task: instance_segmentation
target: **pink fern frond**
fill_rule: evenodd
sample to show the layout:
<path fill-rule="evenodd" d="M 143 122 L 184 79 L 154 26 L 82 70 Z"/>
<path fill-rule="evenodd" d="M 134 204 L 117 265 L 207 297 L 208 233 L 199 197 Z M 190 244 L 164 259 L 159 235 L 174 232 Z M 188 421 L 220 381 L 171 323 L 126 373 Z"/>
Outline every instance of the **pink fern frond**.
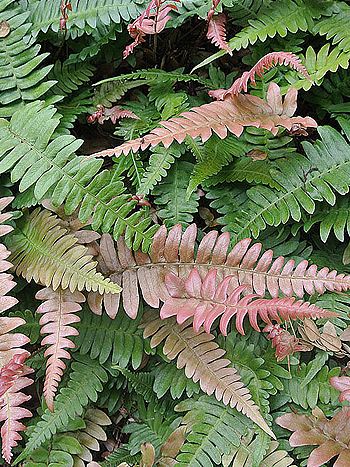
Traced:
<path fill-rule="evenodd" d="M 223 100 L 230 96 L 234 96 L 240 94 L 242 91 L 247 92 L 248 84 L 250 80 L 254 85 L 256 75 L 261 77 L 264 73 L 266 71 L 277 65 L 286 65 L 297 71 L 307 79 L 311 79 L 304 65 L 302 65 L 300 58 L 292 52 L 272 52 L 263 57 L 253 66 L 251 70 L 243 73 L 241 77 L 236 80 L 229 89 L 221 89 L 210 91 L 208 94 L 212 97 L 218 100 Z"/>
<path fill-rule="evenodd" d="M 37 312 L 43 315 L 40 319 L 41 330 L 41 334 L 48 334 L 41 342 L 42 345 L 49 345 L 43 356 L 48 357 L 45 381 L 44 386 L 44 396 L 48 407 L 52 412 L 54 409 L 54 397 L 66 366 L 62 359 L 71 359 L 70 353 L 64 349 L 71 349 L 75 347 L 72 341 L 67 337 L 78 335 L 78 331 L 70 325 L 80 321 L 80 318 L 73 313 L 81 310 L 80 304 L 86 300 L 83 294 L 77 291 L 73 293 L 67 290 L 58 290 L 54 291 L 48 287 L 37 292 L 36 297 L 39 300 L 46 300 L 38 307 Z"/>
<path fill-rule="evenodd" d="M 195 267 L 185 280 L 173 274 L 169 274 L 164 278 L 170 296 L 163 305 L 160 315 L 162 319 L 175 315 L 179 324 L 193 317 L 193 327 L 197 333 L 202 325 L 208 334 L 214 322 L 220 316 L 220 332 L 226 336 L 229 322 L 234 318 L 238 332 L 244 335 L 243 322 L 245 317 L 248 316 L 250 324 L 256 331 L 260 332 L 257 320 L 259 316 L 266 324 L 271 324 L 272 320 L 279 323 L 281 320 L 309 318 L 334 317 L 336 314 L 292 297 L 265 299 L 257 294 L 249 294 L 242 297 L 242 293 L 247 289 L 247 285 L 234 286 L 234 280 L 233 276 L 228 276 L 217 284 L 217 269 L 211 269 L 203 279 Z"/>
<path fill-rule="evenodd" d="M 226 23 L 227 19 L 226 14 L 222 13 L 218 15 L 215 15 L 210 19 L 208 23 L 207 38 L 215 45 L 221 49 L 226 50 L 232 56 L 232 51 L 227 42 L 226 37 Z"/>
<path fill-rule="evenodd" d="M 278 133 L 278 126 L 289 130 L 297 126 L 302 128 L 317 127 L 316 121 L 310 117 L 291 117 L 293 99 L 296 100 L 296 90 L 289 90 L 283 103 L 279 86 L 275 83 L 271 83 L 268 91 L 266 100 L 247 94 L 232 95 L 223 101 L 216 101 L 194 108 L 168 120 L 160 122 L 161 127 L 153 129 L 150 133 L 140 138 L 129 141 L 115 148 L 102 151 L 88 157 L 100 157 L 125 155 L 132 151 L 144 150 L 162 143 L 167 148 L 175 141 L 182 143 L 188 135 L 193 138 L 200 137 L 204 143 L 215 133 L 222 139 L 226 138 L 229 132 L 239 137 L 245 128 L 249 126 L 266 129 L 274 134 Z M 277 106 L 277 101 L 282 104 Z"/>
<path fill-rule="evenodd" d="M 12 448 L 15 447 L 22 438 L 19 432 L 26 429 L 21 420 L 32 416 L 32 413 L 27 409 L 20 406 L 32 397 L 24 394 L 22 390 L 32 384 L 32 379 L 26 377 L 34 371 L 23 363 L 30 354 L 27 352 L 14 355 L 10 361 L 0 370 L 0 421 L 4 422 L 1 428 L 2 450 L 2 455 L 6 462 L 10 463 L 12 456 Z"/>

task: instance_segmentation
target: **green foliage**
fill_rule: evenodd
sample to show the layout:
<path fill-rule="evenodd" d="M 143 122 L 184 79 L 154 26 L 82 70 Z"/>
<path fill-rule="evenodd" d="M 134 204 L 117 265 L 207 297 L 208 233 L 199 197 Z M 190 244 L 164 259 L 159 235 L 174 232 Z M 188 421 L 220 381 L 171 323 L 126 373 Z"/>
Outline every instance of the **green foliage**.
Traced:
<path fill-rule="evenodd" d="M 88 354 L 92 359 L 97 359 L 102 366 L 109 358 L 112 365 L 116 364 L 124 368 L 130 363 L 135 370 L 140 366 L 143 354 L 144 343 L 142 339 L 142 333 L 138 328 L 141 314 L 138 319 L 131 322 L 129 318 L 125 315 L 124 311 L 120 310 L 115 319 L 111 320 L 106 314 L 99 316 L 91 313 L 88 309 L 84 309 L 81 317 L 81 321 L 78 325 L 79 335 L 75 340 L 76 345 L 82 355 Z"/>
<path fill-rule="evenodd" d="M 197 211 L 199 195 L 192 193 L 186 200 L 186 193 L 189 182 L 190 175 L 193 169 L 193 164 L 185 161 L 175 161 L 164 180 L 153 190 L 155 197 L 155 203 L 160 207 L 158 215 L 166 226 L 172 226 L 179 223 L 185 226 L 193 221 L 193 214 Z"/>
<path fill-rule="evenodd" d="M 2 0 L 0 3 L 0 23 L 3 21 L 7 23 L 9 28 L 9 33 L 4 37 L 0 37 L 1 50 L 0 55 L 0 77 L 1 81 L 0 86 L 0 117 L 10 117 L 25 101 L 34 101 L 44 95 L 56 82 L 52 80 L 43 81 L 51 69 L 53 65 L 39 66 L 48 57 L 48 53 L 39 53 L 41 48 L 39 44 L 35 44 L 24 40 L 26 33 L 31 29 L 31 25 L 28 19 L 28 14 L 18 6 L 16 4 L 15 0 Z"/>
<path fill-rule="evenodd" d="M 74 420 L 76 416 L 81 416 L 84 409 L 90 401 L 96 402 L 98 394 L 103 389 L 103 385 L 107 380 L 107 373 L 97 362 L 87 357 L 77 355 L 75 360 L 72 364 L 72 368 L 67 386 L 61 389 L 56 398 L 55 412 L 50 412 L 47 408 L 30 434 L 25 448 L 16 461 L 18 463 L 20 459 L 24 459 L 36 449 L 65 427 L 70 420 Z"/>

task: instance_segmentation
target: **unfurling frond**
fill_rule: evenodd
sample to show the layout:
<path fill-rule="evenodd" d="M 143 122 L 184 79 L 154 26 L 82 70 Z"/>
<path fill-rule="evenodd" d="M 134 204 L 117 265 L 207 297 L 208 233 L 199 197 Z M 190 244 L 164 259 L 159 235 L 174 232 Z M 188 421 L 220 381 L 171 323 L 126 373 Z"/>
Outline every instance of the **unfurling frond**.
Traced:
<path fill-rule="evenodd" d="M 49 410 L 53 411 L 54 407 L 54 397 L 66 366 L 62 359 L 70 359 L 70 353 L 64 349 L 74 348 L 75 346 L 68 336 L 77 336 L 78 332 L 71 324 L 81 321 L 74 313 L 81 310 L 80 303 L 84 302 L 85 298 L 83 294 L 77 291 L 73 293 L 68 290 L 57 289 L 55 292 L 50 288 L 45 288 L 36 293 L 36 299 L 45 301 L 38 307 L 37 312 L 43 315 L 40 319 L 41 330 L 41 334 L 48 334 L 42 341 L 42 345 L 49 345 L 43 356 L 48 357 L 45 381 L 44 386 L 44 396 Z"/>
<path fill-rule="evenodd" d="M 14 355 L 8 363 L 0 369 L 0 421 L 4 423 L 1 428 L 2 452 L 3 457 L 7 463 L 11 463 L 12 453 L 12 448 L 15 447 L 22 438 L 19 432 L 25 430 L 25 426 L 21 423 L 21 419 L 32 416 L 32 413 L 27 409 L 20 406 L 31 398 L 20 391 L 32 384 L 33 381 L 26 376 L 35 371 L 25 365 L 24 363 L 29 354 L 28 352 Z"/>
<path fill-rule="evenodd" d="M 185 140 L 186 136 L 199 137 L 205 142 L 215 133 L 222 139 L 226 138 L 229 131 L 238 137 L 242 134 L 244 127 L 251 126 L 268 130 L 276 134 L 279 126 L 289 130 L 295 125 L 305 128 L 318 126 L 315 120 L 310 117 L 292 117 L 295 109 L 297 91 L 293 89 L 289 90 L 283 103 L 279 86 L 274 83 L 270 83 L 266 101 L 255 96 L 239 94 L 230 96 L 223 101 L 217 101 L 197 107 L 183 113 L 179 116 L 171 118 L 167 121 L 160 122 L 161 127 L 155 129 L 141 138 L 129 141 L 113 149 L 102 151 L 92 156 L 100 157 L 127 154 L 131 151 L 144 150 L 162 143 L 165 147 L 169 147 L 174 141 L 181 143 Z M 293 107 L 289 104 L 293 100 Z"/>
<path fill-rule="evenodd" d="M 227 335 L 229 322 L 234 318 L 238 332 L 244 335 L 243 320 L 248 315 L 250 324 L 256 331 L 261 332 L 257 320 L 259 316 L 266 324 L 271 324 L 271 320 L 277 321 L 311 317 L 316 318 L 337 316 L 336 314 L 319 308 L 306 302 L 298 301 L 293 297 L 266 299 L 257 294 L 240 295 L 249 287 L 243 284 L 235 288 L 235 276 L 228 276 L 217 284 L 217 270 L 212 268 L 203 279 L 195 267 L 186 279 L 182 279 L 173 274 L 167 274 L 165 281 L 170 297 L 164 303 L 160 315 L 162 319 L 175 316 L 180 325 L 192 317 L 194 329 L 197 333 L 202 325 L 208 334 L 215 320 L 220 317 L 220 330 L 223 335 Z"/>
<path fill-rule="evenodd" d="M 327 419 L 322 411 L 318 408 L 314 409 L 311 416 L 292 413 L 288 413 L 281 416 L 276 419 L 277 424 L 293 432 L 289 440 L 291 447 L 314 445 L 319 446 L 313 450 L 308 459 L 308 467 L 321 467 L 336 456 L 338 458 L 333 466 L 342 467 L 347 467 L 350 463 L 350 450 L 349 446 L 350 440 L 350 425 L 349 421 L 350 413 L 350 407 L 343 407 L 331 420 Z"/>
<path fill-rule="evenodd" d="M 281 294 L 288 297 L 296 296 L 302 299 L 305 293 L 312 295 L 316 292 L 322 295 L 326 290 L 339 292 L 350 290 L 350 276 L 332 271 L 325 267 L 320 269 L 314 264 L 310 265 L 308 261 L 303 260 L 296 267 L 294 259 L 286 260 L 282 255 L 274 259 L 274 250 L 268 250 L 262 253 L 262 243 L 256 243 L 250 247 L 251 239 L 243 239 L 230 249 L 230 234 L 226 232 L 220 235 L 214 230 L 205 235 L 196 250 L 197 227 L 193 223 L 182 233 L 182 225 L 176 225 L 168 231 L 165 226 L 161 227 L 154 236 L 149 255 L 139 251 L 133 252 L 126 247 L 124 239 L 120 238 L 117 243 L 117 255 L 115 255 L 113 242 L 108 242 L 108 250 L 113 259 L 109 264 L 111 268 L 108 273 L 112 279 L 123 287 L 122 296 L 123 306 L 128 315 L 134 317 L 137 312 L 139 304 L 139 286 L 145 302 L 153 308 L 159 308 L 161 301 L 165 301 L 170 297 L 164 282 L 165 274 L 172 273 L 182 278 L 186 278 L 192 269 L 196 266 L 202 278 L 212 269 L 216 269 L 219 282 L 228 276 L 232 276 L 231 283 L 232 287 L 248 284 L 247 293 L 256 293 L 263 297 L 267 291 L 275 299 Z"/>
<path fill-rule="evenodd" d="M 263 57 L 252 67 L 250 71 L 244 72 L 241 77 L 236 80 L 228 90 L 220 89 L 208 92 L 210 96 L 217 99 L 222 100 L 230 96 L 237 95 L 243 91 L 247 93 L 248 84 L 250 80 L 255 85 L 255 75 L 261 77 L 265 71 L 266 71 L 277 65 L 284 65 L 288 66 L 302 74 L 307 79 L 311 79 L 304 65 L 302 65 L 301 61 L 297 55 L 289 52 L 272 52 Z"/>
<path fill-rule="evenodd" d="M 68 234 L 66 229 L 60 227 L 60 221 L 57 216 L 53 215 L 48 211 L 37 209 L 31 214 L 22 218 L 10 238 L 10 242 L 12 254 L 11 259 L 15 267 L 17 274 L 22 275 L 28 282 L 32 280 L 55 290 L 59 288 L 68 289 L 72 292 L 76 290 L 98 291 L 102 293 L 120 293 L 120 287 L 104 277 L 96 271 L 96 262 L 92 261 L 92 256 L 87 253 L 87 248 L 82 245 L 77 245 L 77 240 L 72 234 Z"/>
<path fill-rule="evenodd" d="M 215 15 L 209 20 L 208 25 L 207 38 L 215 45 L 221 49 L 225 50 L 232 55 L 232 52 L 226 40 L 226 23 L 227 19 L 226 15 L 224 13 L 217 15 Z"/>
<path fill-rule="evenodd" d="M 168 359 L 172 360 L 177 359 L 177 368 L 184 368 L 186 376 L 199 383 L 202 390 L 209 395 L 214 394 L 217 400 L 236 408 L 252 420 L 271 436 L 275 436 L 261 415 L 258 408 L 252 400 L 249 391 L 244 385 L 235 369 L 229 366 L 231 361 L 222 357 L 226 354 L 214 341 L 214 336 L 203 332 L 195 334 L 188 322 L 178 326 L 174 319 L 161 320 L 154 313 L 149 312 L 143 325 L 145 338 L 151 337 L 150 344 L 152 348 L 156 347 L 164 340 L 163 352 Z"/>

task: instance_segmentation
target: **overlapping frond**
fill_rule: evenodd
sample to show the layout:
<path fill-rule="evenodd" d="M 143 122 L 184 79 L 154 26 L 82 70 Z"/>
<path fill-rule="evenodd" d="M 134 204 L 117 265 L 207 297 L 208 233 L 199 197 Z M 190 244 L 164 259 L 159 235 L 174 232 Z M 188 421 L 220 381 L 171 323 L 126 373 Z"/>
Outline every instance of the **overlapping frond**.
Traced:
<path fill-rule="evenodd" d="M 275 257 L 272 249 L 262 253 L 262 243 L 256 243 L 251 246 L 251 239 L 244 239 L 230 249 L 230 236 L 227 232 L 220 235 L 215 231 L 206 234 L 196 248 L 197 227 L 193 223 L 183 233 L 181 225 L 176 225 L 168 231 L 165 226 L 161 227 L 154 237 L 149 254 L 145 254 L 140 251 L 134 252 L 127 248 L 123 239 L 119 239 L 115 248 L 111 239 L 106 240 L 109 244 L 103 247 L 113 260 L 109 262 L 105 274 L 123 287 L 122 296 L 123 306 L 128 315 L 135 318 L 140 302 L 139 286 L 145 302 L 153 308 L 160 308 L 160 301 L 165 301 L 169 296 L 164 280 L 166 274 L 173 273 L 182 278 L 186 278 L 193 268 L 197 268 L 202 278 L 212 269 L 217 269 L 218 281 L 232 275 L 231 283 L 233 288 L 246 284 L 248 293 L 255 292 L 263 297 L 267 292 L 275 299 L 281 294 L 287 297 L 296 296 L 303 299 L 304 294 L 324 293 L 326 291 L 345 291 L 350 289 L 350 277 L 324 267 L 320 269 L 316 265 L 304 260 L 297 265 L 293 259 L 287 260 L 282 256 Z"/>
<path fill-rule="evenodd" d="M 144 209 L 134 210 L 137 202 L 132 200 L 120 178 L 111 170 L 101 170 L 103 161 L 75 155 L 75 151 L 81 146 L 82 142 L 69 135 L 58 136 L 51 141 L 54 132 L 60 122 L 56 109 L 41 102 L 34 102 L 14 114 L 10 122 L 0 119 L 0 173 L 10 171 L 13 182 L 19 182 L 19 190 L 22 192 L 33 186 L 36 200 L 42 200 L 48 193 L 54 205 L 60 206 L 65 202 L 65 212 L 70 215 L 78 208 L 78 218 L 84 223 L 91 218 L 93 230 L 111 231 L 115 239 L 125 232 L 128 244 L 137 248 L 141 245 L 146 251 L 158 226 L 152 225 L 152 221 Z"/>
<path fill-rule="evenodd" d="M 193 327 L 196 333 L 202 326 L 208 334 L 216 319 L 220 318 L 220 331 L 223 335 L 227 335 L 230 321 L 234 319 L 238 333 L 244 334 L 243 321 L 248 316 L 250 324 L 259 333 L 258 316 L 267 324 L 271 324 L 272 320 L 279 322 L 283 320 L 310 318 L 323 318 L 335 316 L 337 314 L 319 308 L 307 302 L 297 301 L 292 297 L 266 299 L 257 294 L 249 294 L 242 297 L 242 293 L 249 287 L 244 285 L 233 288 L 231 282 L 235 285 L 236 278 L 228 276 L 217 284 L 217 269 L 211 269 L 203 280 L 195 267 L 186 279 L 181 279 L 173 274 L 169 274 L 164 278 L 170 297 L 165 302 L 161 309 L 160 315 L 162 319 L 175 316 L 179 325 L 191 318 L 193 322 Z"/>
<path fill-rule="evenodd" d="M 60 221 L 57 216 L 53 215 L 48 211 L 37 209 L 31 214 L 23 217 L 17 225 L 9 240 L 11 247 L 12 254 L 10 258 L 18 275 L 22 275 L 28 282 L 32 280 L 47 287 L 51 287 L 56 291 L 60 286 L 63 290 L 68 289 L 72 292 L 76 290 L 98 291 L 102 293 L 119 293 L 121 289 L 118 285 L 113 283 L 96 271 L 96 262 L 92 260 L 92 255 L 88 255 L 86 246 L 77 244 L 77 239 L 65 229 L 60 226 Z"/>
<path fill-rule="evenodd" d="M 232 52 L 227 42 L 226 37 L 226 23 L 227 19 L 226 15 L 222 13 L 223 14 L 215 15 L 208 22 L 207 38 L 215 45 L 221 49 L 225 50 L 232 55 Z"/>
<path fill-rule="evenodd" d="M 43 81 L 52 67 L 52 65 L 42 66 L 38 66 L 48 57 L 48 53 L 40 53 L 41 48 L 39 44 L 35 44 L 24 40 L 25 36 L 31 28 L 30 20 L 28 22 L 28 13 L 21 8 L 15 0 L 1 2 L 0 7 L 0 22 L 6 22 L 8 26 L 8 34 L 0 37 L 0 103 L 1 107 L 0 112 L 0 117 L 8 117 L 12 115 L 17 108 L 21 106 L 22 101 L 32 101 L 41 97 L 55 84 L 55 80 L 50 80 Z"/>
<path fill-rule="evenodd" d="M 37 292 L 36 299 L 45 301 L 37 308 L 37 313 L 43 314 L 40 320 L 41 330 L 41 334 L 48 334 L 41 342 L 42 347 L 48 345 L 43 356 L 48 357 L 46 365 L 47 366 L 43 393 L 48 407 L 52 412 L 54 408 L 54 397 L 66 366 L 62 359 L 70 359 L 70 353 L 65 349 L 75 348 L 74 343 L 67 337 L 77 335 L 78 331 L 70 325 L 81 321 L 74 313 L 81 310 L 80 303 L 84 302 L 85 298 L 83 294 L 77 291 L 73 293 L 67 290 L 58 289 L 55 291 L 48 287 Z"/>
<path fill-rule="evenodd" d="M 153 312 L 149 312 L 144 321 L 144 338 L 151 337 L 150 344 L 152 348 L 156 347 L 164 341 L 163 352 L 168 359 L 172 360 L 177 359 L 177 368 L 184 368 L 187 377 L 199 382 L 202 390 L 209 395 L 214 394 L 217 400 L 237 409 L 245 414 L 271 436 L 274 437 L 273 433 L 261 415 L 258 408 L 252 400 L 249 391 L 244 385 L 235 369 L 229 366 L 230 360 L 222 358 L 226 352 L 214 342 L 214 336 L 203 332 L 195 334 L 187 322 L 178 327 L 173 319 L 162 321 Z"/>
<path fill-rule="evenodd" d="M 161 143 L 168 148 L 174 141 L 183 142 L 187 136 L 200 137 L 204 143 L 214 132 L 223 140 L 230 132 L 237 136 L 242 134 L 244 127 L 249 126 L 264 128 L 276 134 L 279 126 L 290 130 L 294 125 L 304 128 L 317 126 L 315 120 L 310 117 L 292 117 L 296 107 L 296 92 L 293 88 L 288 92 L 283 103 L 278 84 L 270 83 L 266 101 L 251 95 L 241 95 L 231 96 L 223 101 L 218 101 L 192 108 L 190 111 L 182 113 L 179 117 L 174 117 L 159 123 L 163 126 L 153 130 L 148 134 L 142 137 L 125 143 L 113 149 L 102 151 L 93 155 L 99 157 L 127 154 L 131 151 L 144 150 L 150 146 L 153 147 Z"/>

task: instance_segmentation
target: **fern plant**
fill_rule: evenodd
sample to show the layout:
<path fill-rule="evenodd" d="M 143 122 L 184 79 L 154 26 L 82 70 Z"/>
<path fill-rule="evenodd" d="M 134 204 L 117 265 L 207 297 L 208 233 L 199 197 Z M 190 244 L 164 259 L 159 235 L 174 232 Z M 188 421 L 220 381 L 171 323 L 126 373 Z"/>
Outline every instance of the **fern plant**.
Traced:
<path fill-rule="evenodd" d="M 0 432 L 3 463 L 28 467 L 94 467 L 101 466 L 284 467 L 349 464 L 347 430 L 349 390 L 350 314 L 349 141 L 349 5 L 335 0 L 63 0 L 0 0 L 0 235 L 5 237 L 0 246 Z M 285 429 L 294 432 L 289 440 Z"/>

